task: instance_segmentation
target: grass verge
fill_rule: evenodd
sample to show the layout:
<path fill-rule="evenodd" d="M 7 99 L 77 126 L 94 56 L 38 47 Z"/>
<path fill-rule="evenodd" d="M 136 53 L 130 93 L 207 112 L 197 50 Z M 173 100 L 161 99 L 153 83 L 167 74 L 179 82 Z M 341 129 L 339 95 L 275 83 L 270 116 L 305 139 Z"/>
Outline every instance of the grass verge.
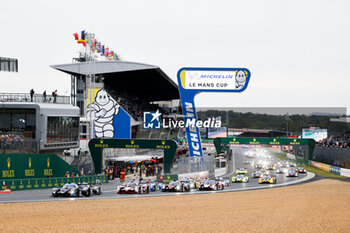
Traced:
<path fill-rule="evenodd" d="M 333 173 L 322 170 L 305 164 L 299 164 L 301 165 L 308 171 L 316 174 L 317 175 L 321 176 L 325 178 L 348 178 L 346 177 L 337 175 Z M 279 153 L 277 153 L 273 155 L 281 160 L 286 160 L 288 159 L 286 155 Z"/>

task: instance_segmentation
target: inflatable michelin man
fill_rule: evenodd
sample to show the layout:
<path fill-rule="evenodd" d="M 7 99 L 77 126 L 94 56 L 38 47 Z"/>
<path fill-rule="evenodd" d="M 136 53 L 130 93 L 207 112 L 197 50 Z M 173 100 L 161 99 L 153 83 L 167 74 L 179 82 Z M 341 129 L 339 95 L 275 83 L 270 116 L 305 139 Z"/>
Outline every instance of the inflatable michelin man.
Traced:
<path fill-rule="evenodd" d="M 242 70 L 240 70 L 236 72 L 235 80 L 236 82 L 236 88 L 243 88 L 246 81 L 247 76 L 245 72 Z"/>
<path fill-rule="evenodd" d="M 117 102 L 112 98 L 109 95 L 106 91 L 101 89 L 97 93 L 95 98 L 95 102 L 91 103 L 88 107 L 87 112 L 87 117 L 94 121 L 94 132 L 97 138 L 114 138 L 114 130 L 113 121 L 114 115 L 118 114 L 119 110 L 119 106 Z"/>

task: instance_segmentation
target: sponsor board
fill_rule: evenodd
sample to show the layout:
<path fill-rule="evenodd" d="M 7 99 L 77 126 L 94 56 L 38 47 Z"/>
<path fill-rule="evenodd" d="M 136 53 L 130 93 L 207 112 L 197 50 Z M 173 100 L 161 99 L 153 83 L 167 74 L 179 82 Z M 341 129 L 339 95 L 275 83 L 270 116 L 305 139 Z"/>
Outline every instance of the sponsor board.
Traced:
<path fill-rule="evenodd" d="M 170 175 L 165 175 L 162 177 L 161 178 L 162 182 L 165 183 L 169 183 L 174 180 L 178 180 L 178 175 L 176 174 L 172 174 Z"/>
<path fill-rule="evenodd" d="M 325 171 L 329 172 L 330 170 L 330 165 L 314 161 L 311 161 L 311 166 L 317 168 L 318 168 Z"/>
<path fill-rule="evenodd" d="M 341 175 L 341 168 L 339 167 L 335 167 L 337 166 L 330 165 L 330 172 L 331 172 L 337 175 Z"/>

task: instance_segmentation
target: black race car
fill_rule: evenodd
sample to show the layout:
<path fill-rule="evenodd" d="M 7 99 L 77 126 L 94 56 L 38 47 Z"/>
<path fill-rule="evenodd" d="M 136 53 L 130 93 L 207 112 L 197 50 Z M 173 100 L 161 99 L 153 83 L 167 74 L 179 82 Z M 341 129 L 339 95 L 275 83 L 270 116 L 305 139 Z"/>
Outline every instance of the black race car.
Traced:
<path fill-rule="evenodd" d="M 91 188 L 91 193 L 95 195 L 101 195 L 102 193 L 102 188 L 100 183 L 95 183 L 97 184 L 93 184 L 89 187 Z"/>
<path fill-rule="evenodd" d="M 89 183 L 85 183 L 86 182 L 82 183 L 78 183 L 78 188 L 80 189 L 80 193 L 84 196 L 88 196 L 87 197 L 91 196 L 91 185 Z"/>
<path fill-rule="evenodd" d="M 59 187 L 53 188 L 52 192 L 52 196 L 55 197 L 76 197 L 85 196 L 86 192 L 81 192 L 81 190 L 77 184 L 73 183 L 68 183 L 64 185 L 62 186 L 64 187 Z"/>

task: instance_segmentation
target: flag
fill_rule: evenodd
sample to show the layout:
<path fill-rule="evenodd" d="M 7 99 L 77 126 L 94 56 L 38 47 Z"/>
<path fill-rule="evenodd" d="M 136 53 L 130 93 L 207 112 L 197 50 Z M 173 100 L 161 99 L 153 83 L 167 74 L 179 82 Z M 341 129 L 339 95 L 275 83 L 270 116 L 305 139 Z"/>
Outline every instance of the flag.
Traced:
<path fill-rule="evenodd" d="M 102 43 L 98 42 L 97 47 L 97 52 L 100 53 L 101 51 L 101 44 Z"/>
<path fill-rule="evenodd" d="M 104 45 L 102 45 L 101 54 L 99 55 L 104 56 L 105 56 L 105 50 Z"/>
<path fill-rule="evenodd" d="M 79 40 L 79 38 L 78 33 L 74 33 L 73 36 L 74 34 L 75 40 Z"/>
<path fill-rule="evenodd" d="M 79 40 L 78 41 L 79 44 L 83 44 L 85 48 L 86 46 L 86 39 L 85 30 L 81 31 L 81 39 Z"/>

